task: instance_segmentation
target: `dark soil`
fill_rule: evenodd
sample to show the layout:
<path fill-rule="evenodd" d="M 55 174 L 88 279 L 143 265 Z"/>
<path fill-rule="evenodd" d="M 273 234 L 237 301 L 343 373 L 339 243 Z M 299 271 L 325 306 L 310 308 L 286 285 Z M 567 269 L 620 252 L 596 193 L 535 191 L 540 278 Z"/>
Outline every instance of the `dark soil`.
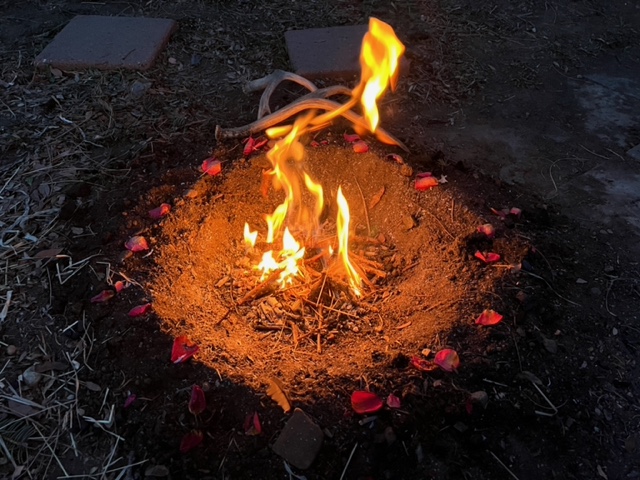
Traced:
<path fill-rule="evenodd" d="M 95 5 L 81 2 L 31 3 L 21 9 L 5 5 L 0 25 L 11 25 L 17 38 L 2 59 L 8 64 L 18 49 L 33 57 L 68 18 L 77 13 L 143 14 L 176 18 L 181 26 L 156 68 L 143 77 L 133 73 L 90 74 L 85 83 L 75 84 L 73 71 L 61 79 L 48 72 L 21 72 L 16 81 L 35 89 L 59 82 L 61 92 L 84 100 L 62 111 L 55 102 L 37 113 L 45 124 L 58 114 L 83 116 L 90 110 L 106 147 L 92 149 L 90 156 L 110 159 L 104 168 L 80 170 L 58 219 L 65 233 L 56 244 L 75 259 L 97 255 L 67 283 L 56 282 L 56 259 L 43 264 L 41 285 L 23 290 L 25 314 L 3 324 L 2 342 L 19 347 L 17 353 L 2 353 L 3 383 L 18 387 L 18 376 L 32 363 L 80 361 L 74 395 L 85 416 L 101 419 L 112 404 L 116 421 L 103 431 L 81 416 L 53 420 L 61 426 L 58 458 L 70 478 L 117 478 L 118 472 L 99 476 L 113 451 L 121 466 L 146 461 L 127 470 L 125 478 L 144 478 L 150 466 L 165 466 L 173 479 L 288 479 L 282 460 L 271 448 L 289 417 L 266 393 L 269 378 L 280 379 L 293 405 L 307 412 L 326 434 L 319 456 L 304 474 L 307 479 L 529 479 L 636 478 L 640 477 L 638 350 L 640 342 L 637 262 L 631 253 L 636 238 L 573 217 L 571 210 L 492 175 L 497 154 L 450 145 L 438 131 L 463 108 L 480 117 L 487 81 L 466 53 L 502 36 L 519 37 L 505 25 L 490 31 L 474 27 L 491 16 L 489 6 L 469 7 L 448 2 L 276 2 L 271 6 L 242 2 L 209 5 L 189 0 L 180 5 L 162 2 Z M 269 166 L 263 153 L 242 159 L 241 140 L 214 145 L 213 127 L 243 125 L 256 116 L 258 97 L 242 95 L 241 83 L 287 65 L 280 34 L 286 29 L 360 23 L 372 14 L 392 23 L 407 46 L 412 70 L 382 108 L 382 125 L 408 143 L 413 151 L 401 166 L 386 155 L 393 150 L 368 138 L 370 153 L 356 155 L 341 135 L 350 128 L 340 123 L 316 136 L 329 144 L 307 148 L 306 166 L 325 186 L 327 225 L 331 226 L 336 188 L 341 184 L 352 211 L 352 254 L 380 263 L 384 274 L 358 298 L 336 287 L 324 310 L 312 306 L 293 307 L 297 297 L 308 297 L 309 280 L 300 279 L 285 291 L 274 290 L 241 306 L 237 301 L 258 282 L 241 236 L 245 221 L 263 232 L 262 218 L 280 201 L 277 191 L 261 196 L 262 171 Z M 569 40 L 580 35 L 605 10 L 605 25 L 614 29 L 612 6 L 586 1 L 550 5 L 561 19 L 571 23 Z M 526 76 L 501 42 L 492 68 L 519 74 L 500 88 L 503 95 L 536 89 L 536 77 Z M 372 418 L 354 413 L 349 398 L 355 390 L 370 390 L 385 399 L 391 393 L 401 398 L 401 409 L 384 408 Z M 444 348 L 456 349 L 461 361 L 458 372 L 420 372 L 410 360 Z M 174 338 L 186 335 L 201 348 L 190 361 L 174 365 L 169 358 Z M 33 463 L 21 478 L 67 478 L 56 461 Z M 196 418 L 187 408 L 192 384 L 204 388 L 208 409 Z M 415 173 L 428 171 L 448 181 L 424 193 L 414 190 Z M 104 304 L 91 304 L 89 299 L 119 279 L 131 285 Z M 123 243 L 133 235 L 145 235 L 152 250 L 125 257 Z M 205 433 L 202 445 L 185 454 L 178 451 L 182 437 L 194 429 Z M 201 174 L 200 162 L 212 153 L 224 162 L 222 174 L 212 177 Z M 474 321 L 485 308 L 503 313 L 503 322 L 493 327 L 478 327 Z M 129 96 L 131 84 L 141 77 L 153 85 L 141 99 Z M 518 15 L 508 0 L 494 5 L 504 23 Z M 172 213 L 158 222 L 146 213 L 164 202 L 172 204 Z M 257 411 L 263 433 L 246 435 L 245 419 Z M 150 315 L 130 319 L 128 310 L 147 301 L 154 305 Z M 500 253 L 501 261 L 490 266 L 473 257 L 476 251 Z M 1 128 L 28 128 L 29 117 L 7 117 Z M 17 157 L 24 146 L 14 139 L 4 147 L 5 158 Z M 472 392 L 487 392 L 487 408 L 468 402 Z M 40 385 L 21 393 L 39 403 L 46 396 Z M 488 239 L 476 229 L 487 222 L 496 227 L 496 239 Z M 492 209 L 522 208 L 522 215 L 496 216 Z M 275 103 L 289 102 L 295 92 L 282 88 Z M 591 13 L 587 21 L 567 16 L 575 8 Z M 36 452 L 25 440 L 23 463 Z M 1 468 L 8 479 L 14 468 L 5 458 Z M 191 66 L 192 55 L 202 56 L 202 64 Z M 130 407 L 123 406 L 132 393 L 138 397 Z M 13 415 L 3 404 L 2 422 Z M 373 207 L 370 201 L 384 189 L 381 200 Z M 579 52 L 566 45 L 566 58 Z M 529 6 L 538 16 L 543 6 Z"/>

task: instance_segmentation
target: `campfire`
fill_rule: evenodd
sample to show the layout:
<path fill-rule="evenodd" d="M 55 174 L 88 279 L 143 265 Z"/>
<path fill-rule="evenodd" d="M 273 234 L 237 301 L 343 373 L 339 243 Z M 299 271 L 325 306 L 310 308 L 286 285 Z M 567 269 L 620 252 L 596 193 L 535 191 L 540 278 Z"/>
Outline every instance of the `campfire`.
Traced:
<path fill-rule="evenodd" d="M 219 139 L 255 133 L 264 129 L 271 140 L 277 139 L 266 155 L 272 167 L 263 172 L 262 193 L 266 197 L 271 187 L 284 193 L 284 199 L 272 213 L 265 215 L 266 231 L 261 234 L 248 223 L 244 224 L 244 243 L 253 262 L 253 269 L 259 273 L 259 283 L 237 302 L 243 304 L 269 292 L 275 283 L 280 289 L 291 288 L 294 284 L 307 289 L 308 293 L 317 292 L 318 304 L 324 292 L 331 288 L 347 290 L 355 297 L 362 297 L 364 288 L 374 286 L 368 275 L 385 276 L 380 264 L 363 258 L 356 258 L 349 252 L 350 234 L 350 208 L 340 185 L 335 194 L 335 218 L 328 217 L 324 187 L 312 177 L 305 167 L 305 148 L 302 142 L 305 135 L 323 128 L 340 115 L 353 123 L 358 133 L 374 132 L 381 141 L 406 148 L 398 140 L 380 128 L 377 101 L 389 87 L 394 88 L 397 79 L 399 60 L 405 49 L 390 25 L 371 17 L 368 32 L 363 39 L 360 57 L 361 81 L 352 91 L 340 86 L 320 89 L 303 78 L 290 73 L 280 72 L 254 82 L 249 89 L 265 88 L 260 105 L 258 121 L 244 127 L 226 130 L 218 128 L 216 134 Z M 269 99 L 276 86 L 283 80 L 292 80 L 309 89 L 311 93 L 273 114 L 269 114 Z M 343 105 L 322 97 L 348 94 L 349 100 Z M 292 124 L 273 126 L 302 111 Z M 362 106 L 362 117 L 351 110 L 358 105 Z"/>

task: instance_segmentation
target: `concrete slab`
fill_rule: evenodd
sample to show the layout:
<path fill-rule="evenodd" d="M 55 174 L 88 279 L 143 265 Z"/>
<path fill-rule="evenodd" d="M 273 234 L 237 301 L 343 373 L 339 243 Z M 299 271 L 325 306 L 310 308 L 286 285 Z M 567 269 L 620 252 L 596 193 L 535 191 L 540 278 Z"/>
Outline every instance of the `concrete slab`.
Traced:
<path fill-rule="evenodd" d="M 318 425 L 305 413 L 301 409 L 296 408 L 273 446 L 273 450 L 279 455 L 296 467 L 303 470 L 309 468 L 320 451 L 323 441 L 324 434 Z"/>
<path fill-rule="evenodd" d="M 36 67 L 50 66 L 68 70 L 93 68 L 105 70 L 116 69 L 145 70 L 150 68 L 156 58 L 167 43 L 171 34 L 175 30 L 176 21 L 168 19 L 137 17 L 115 17 L 86 15 L 80 15 L 73 18 L 44 50 L 35 58 Z"/>
<path fill-rule="evenodd" d="M 355 26 L 346 26 L 287 31 L 285 35 L 286 44 L 291 64 L 294 72 L 308 79 L 321 78 L 343 78 L 356 76 L 360 74 L 359 56 L 362 40 L 368 29 L 368 25 L 359 25 Z"/>

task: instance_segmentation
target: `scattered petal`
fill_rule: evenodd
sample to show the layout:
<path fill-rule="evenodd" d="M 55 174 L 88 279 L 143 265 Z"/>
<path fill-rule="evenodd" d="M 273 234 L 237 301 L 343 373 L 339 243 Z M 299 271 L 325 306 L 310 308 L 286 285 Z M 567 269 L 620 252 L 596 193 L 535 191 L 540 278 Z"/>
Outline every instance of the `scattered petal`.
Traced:
<path fill-rule="evenodd" d="M 520 209 L 516 207 L 512 207 L 509 211 L 509 214 L 519 219 L 522 213 L 521 209 Z"/>
<path fill-rule="evenodd" d="M 363 141 L 359 141 L 353 144 L 353 151 L 356 153 L 364 153 L 368 152 L 369 148 L 368 144 Z"/>
<path fill-rule="evenodd" d="M 254 413 L 248 415 L 245 419 L 244 426 L 244 431 L 246 435 L 254 436 L 261 435 L 262 431 L 261 423 L 257 412 L 252 412 Z"/>
<path fill-rule="evenodd" d="M 180 336 L 175 339 L 173 345 L 172 349 L 171 358 L 172 363 L 177 364 L 182 363 L 186 361 L 191 358 L 194 354 L 198 352 L 199 347 L 185 336 Z"/>
<path fill-rule="evenodd" d="M 129 286 L 129 285 L 122 281 L 116 281 L 114 284 L 115 291 L 118 293 Z"/>
<path fill-rule="evenodd" d="M 155 219 L 159 219 L 165 216 L 171 211 L 171 207 L 170 205 L 166 203 L 162 203 L 160 206 L 153 209 L 148 212 L 150 218 Z"/>
<path fill-rule="evenodd" d="M 493 252 L 483 253 L 479 251 L 475 251 L 477 252 L 474 255 L 475 257 L 488 264 L 498 262 L 501 258 L 502 257 L 498 254 Z"/>
<path fill-rule="evenodd" d="M 136 400 L 137 398 L 136 394 L 131 393 L 126 399 L 124 403 L 124 407 L 125 409 L 130 407 Z"/>
<path fill-rule="evenodd" d="M 361 141 L 361 139 L 359 135 L 357 134 L 346 134 L 346 132 L 343 136 L 346 142 L 351 143 L 355 143 Z"/>
<path fill-rule="evenodd" d="M 221 171 L 221 162 L 213 157 L 204 160 L 201 166 L 202 171 L 207 174 L 211 176 L 218 175 Z"/>
<path fill-rule="evenodd" d="M 417 173 L 416 176 L 418 178 L 433 177 L 432 173 L 430 172 L 423 172 L 421 173 Z"/>
<path fill-rule="evenodd" d="M 128 316 L 131 317 L 138 317 L 143 315 L 147 313 L 151 310 L 152 306 L 151 302 L 145 304 L 139 305 L 134 307 L 128 312 Z"/>
<path fill-rule="evenodd" d="M 385 157 L 388 159 L 396 162 L 396 163 L 401 165 L 404 164 L 404 160 L 403 159 L 400 155 L 396 154 L 389 154 Z"/>
<path fill-rule="evenodd" d="M 387 405 L 391 408 L 397 409 L 401 408 L 401 399 L 393 394 L 389 394 L 386 401 Z"/>
<path fill-rule="evenodd" d="M 92 303 L 102 303 L 107 301 L 114 297 L 116 293 L 113 289 L 105 289 L 98 294 L 91 298 L 90 301 Z"/>
<path fill-rule="evenodd" d="M 318 148 L 320 145 L 321 144 L 314 140 L 310 142 L 310 145 L 315 148 Z"/>
<path fill-rule="evenodd" d="M 184 454 L 188 452 L 201 444 L 203 440 L 203 433 L 197 430 L 193 430 L 184 436 L 181 441 L 180 448 L 180 452 Z"/>
<path fill-rule="evenodd" d="M 146 240 L 143 236 L 135 236 L 130 238 L 126 243 L 125 241 L 125 247 L 132 252 L 138 252 L 148 250 L 149 248 L 148 244 Z"/>
<path fill-rule="evenodd" d="M 193 385 L 189 402 L 188 407 L 189 411 L 194 415 L 198 415 L 202 413 L 206 408 L 206 401 L 205 397 L 204 392 L 201 387 L 197 385 Z"/>
<path fill-rule="evenodd" d="M 250 137 L 245 141 L 245 146 L 243 150 L 243 155 L 246 157 L 250 156 L 253 153 L 259 150 L 263 147 L 268 144 L 269 140 L 268 138 L 264 138 L 254 139 Z"/>
<path fill-rule="evenodd" d="M 435 187 L 439 185 L 438 180 L 432 176 L 418 176 L 415 181 L 415 189 L 419 191 L 425 191 Z"/>
<path fill-rule="evenodd" d="M 366 391 L 354 391 L 351 397 L 351 404 L 354 411 L 359 414 L 367 414 L 374 413 L 383 408 L 383 401 L 376 394 Z"/>
<path fill-rule="evenodd" d="M 437 365 L 433 362 L 425 360 L 421 358 L 415 356 L 410 359 L 411 365 L 417 369 L 425 372 L 429 372 L 437 370 Z"/>
<path fill-rule="evenodd" d="M 477 227 L 477 231 L 482 234 L 483 234 L 490 239 L 493 239 L 495 236 L 495 228 L 490 224 L 488 223 Z"/>
<path fill-rule="evenodd" d="M 435 362 L 439 367 L 448 372 L 452 372 L 456 371 L 460 364 L 460 360 L 458 355 L 456 351 L 451 349 L 443 349 L 436 354 L 435 358 Z"/>
<path fill-rule="evenodd" d="M 267 394 L 282 408 L 285 413 L 287 413 L 291 410 L 291 406 L 287 396 L 284 391 L 284 386 L 280 380 L 272 376 L 268 381 L 269 382 L 269 386 L 267 390 Z"/>
<path fill-rule="evenodd" d="M 485 309 L 481 314 L 476 320 L 475 322 L 477 325 L 490 326 L 495 325 L 501 322 L 503 318 L 503 316 L 491 309 Z"/>
<path fill-rule="evenodd" d="M 499 217 L 503 220 L 504 220 L 509 212 L 510 211 L 506 209 L 500 210 L 496 210 L 498 209 L 491 208 L 492 213 L 493 213 Z"/>

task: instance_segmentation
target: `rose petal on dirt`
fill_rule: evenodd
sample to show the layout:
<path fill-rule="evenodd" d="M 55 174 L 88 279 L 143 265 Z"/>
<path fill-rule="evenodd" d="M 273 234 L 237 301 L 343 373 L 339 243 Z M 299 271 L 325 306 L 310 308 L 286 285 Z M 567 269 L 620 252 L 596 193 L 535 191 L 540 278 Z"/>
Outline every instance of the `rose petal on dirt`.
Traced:
<path fill-rule="evenodd" d="M 415 189 L 419 191 L 425 191 L 435 187 L 439 185 L 438 181 L 435 177 L 431 176 L 421 176 L 423 177 L 418 176 L 415 181 Z"/>
<path fill-rule="evenodd" d="M 351 397 L 351 404 L 354 411 L 359 414 L 365 414 L 374 413 L 382 409 L 384 404 L 381 398 L 375 394 L 367 391 L 354 391 Z"/>
<path fill-rule="evenodd" d="M 368 144 L 363 141 L 359 141 L 353 144 L 353 151 L 356 153 L 364 153 L 368 152 L 369 148 Z"/>
<path fill-rule="evenodd" d="M 417 178 L 421 178 L 432 177 L 432 172 L 420 172 L 422 173 L 417 173 L 416 176 Z"/>
<path fill-rule="evenodd" d="M 397 154 L 388 154 L 386 157 L 386 158 L 395 162 L 400 165 L 404 164 L 404 160 L 403 160 L 402 156 L 401 156 Z"/>
<path fill-rule="evenodd" d="M 116 293 L 114 290 L 110 289 L 106 289 L 101 291 L 101 292 L 90 299 L 91 304 L 92 303 L 102 303 L 107 301 L 114 297 Z"/>
<path fill-rule="evenodd" d="M 428 361 L 418 357 L 413 356 L 410 361 L 411 365 L 417 369 L 426 372 L 431 372 L 437 370 L 437 366 L 434 362 Z"/>
<path fill-rule="evenodd" d="M 495 237 L 495 228 L 490 224 L 488 223 L 477 227 L 477 231 L 482 234 L 484 234 L 487 238 L 492 239 Z"/>
<path fill-rule="evenodd" d="M 125 248 L 130 251 L 135 253 L 136 252 L 145 251 L 149 249 L 148 244 L 146 240 L 143 236 L 134 236 L 125 242 Z"/>
<path fill-rule="evenodd" d="M 500 260 L 502 258 L 499 254 L 492 252 L 485 253 L 478 251 L 473 255 L 477 258 L 487 264 L 494 263 Z"/>
<path fill-rule="evenodd" d="M 128 408 L 135 402 L 137 398 L 136 394 L 130 394 L 125 400 L 124 405 L 124 409 Z"/>
<path fill-rule="evenodd" d="M 254 141 L 253 137 L 249 137 L 245 142 L 245 145 L 243 151 L 243 156 L 247 157 L 251 155 L 252 152 L 253 154 L 255 143 L 255 139 Z"/>
<path fill-rule="evenodd" d="M 162 203 L 160 206 L 153 209 L 148 212 L 150 218 L 155 219 L 159 219 L 165 216 L 171 211 L 171 207 L 170 205 L 166 203 Z"/>
<path fill-rule="evenodd" d="M 221 162 L 213 157 L 212 157 L 203 161 L 201 168 L 203 172 L 211 176 L 218 175 L 221 171 Z"/>
<path fill-rule="evenodd" d="M 435 354 L 435 362 L 439 367 L 448 372 L 455 372 L 460 364 L 460 360 L 458 355 L 456 351 L 451 349 L 444 349 Z"/>
<path fill-rule="evenodd" d="M 522 213 L 521 209 L 516 207 L 512 207 L 509 211 L 509 214 L 519 219 Z"/>
<path fill-rule="evenodd" d="M 138 317 L 144 315 L 150 311 L 152 307 L 152 303 L 147 303 L 145 304 L 139 305 L 134 307 L 128 312 L 128 316 L 131 317 Z"/>
<path fill-rule="evenodd" d="M 361 139 L 359 135 L 357 134 L 346 134 L 346 132 L 343 136 L 345 141 L 349 143 L 355 143 L 361 141 Z"/>
<path fill-rule="evenodd" d="M 248 415 L 245 419 L 244 426 L 244 431 L 246 435 L 254 436 L 261 435 L 262 431 L 261 423 L 257 412 L 252 412 L 254 413 Z"/>
<path fill-rule="evenodd" d="M 180 445 L 180 452 L 184 454 L 188 453 L 188 452 L 201 444 L 203 440 L 203 433 L 198 430 L 193 430 L 185 435 L 182 439 Z"/>
<path fill-rule="evenodd" d="M 129 285 L 122 281 L 116 281 L 114 284 L 115 291 L 118 293 L 129 286 Z"/>
<path fill-rule="evenodd" d="M 475 322 L 477 325 L 490 326 L 495 325 L 501 322 L 503 318 L 503 316 L 491 309 L 485 309 L 481 314 L 476 320 Z"/>
<path fill-rule="evenodd" d="M 495 208 L 490 208 L 491 211 L 497 216 L 504 220 L 509 212 L 509 210 L 505 209 L 501 210 L 493 209 Z"/>
<path fill-rule="evenodd" d="M 393 394 L 389 394 L 386 401 L 387 404 L 390 408 L 397 409 L 401 408 L 401 401 L 399 397 L 398 397 Z"/>
<path fill-rule="evenodd" d="M 198 352 L 199 346 L 194 343 L 185 336 L 180 336 L 175 339 L 173 345 L 172 349 L 171 358 L 172 363 L 177 364 L 182 363 L 186 361 L 191 358 L 194 354 Z"/>
<path fill-rule="evenodd" d="M 320 147 L 320 143 L 318 143 L 318 142 L 314 140 L 310 142 L 310 144 L 313 148 L 317 148 Z"/>
<path fill-rule="evenodd" d="M 198 415 L 202 413 L 206 408 L 206 401 L 204 392 L 201 387 L 197 385 L 193 385 L 192 388 L 191 395 L 188 406 L 189 411 L 194 415 Z"/>

